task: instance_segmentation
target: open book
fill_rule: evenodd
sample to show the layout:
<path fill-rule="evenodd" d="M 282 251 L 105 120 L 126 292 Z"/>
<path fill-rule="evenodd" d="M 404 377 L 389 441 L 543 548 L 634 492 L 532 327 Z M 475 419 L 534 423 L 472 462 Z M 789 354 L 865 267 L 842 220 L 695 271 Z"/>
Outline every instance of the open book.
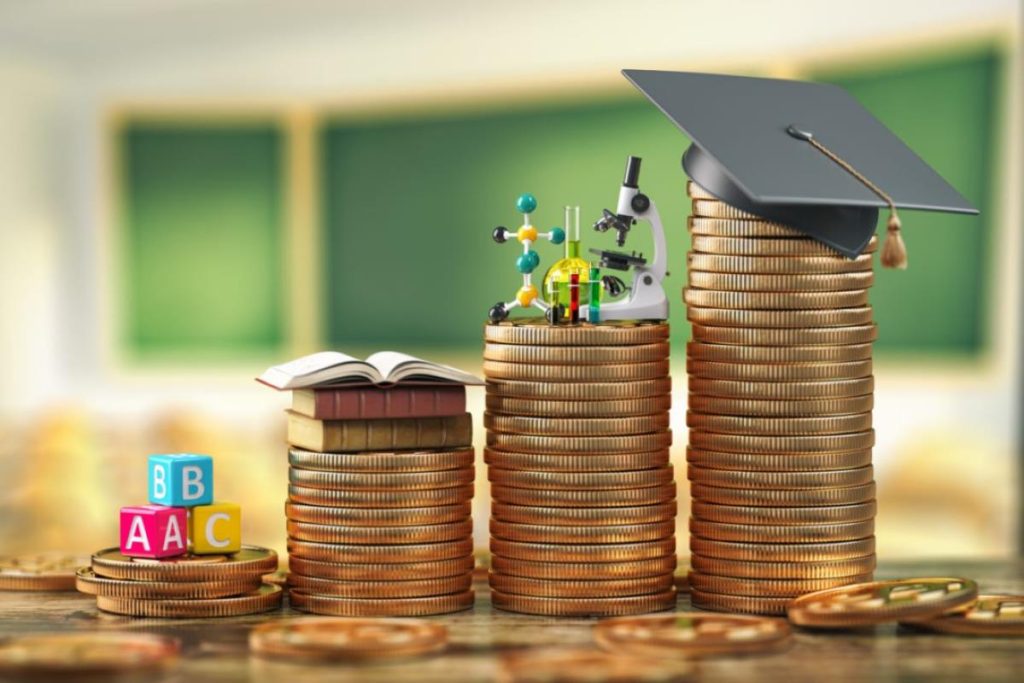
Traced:
<path fill-rule="evenodd" d="M 373 354 L 363 361 L 339 352 L 327 351 L 305 356 L 286 363 L 269 368 L 256 380 L 277 389 L 284 390 L 329 386 L 350 383 L 392 384 L 407 381 L 446 382 L 470 385 L 483 385 L 482 381 L 473 375 L 451 367 L 427 361 L 402 353 L 390 351 L 382 351 Z"/>

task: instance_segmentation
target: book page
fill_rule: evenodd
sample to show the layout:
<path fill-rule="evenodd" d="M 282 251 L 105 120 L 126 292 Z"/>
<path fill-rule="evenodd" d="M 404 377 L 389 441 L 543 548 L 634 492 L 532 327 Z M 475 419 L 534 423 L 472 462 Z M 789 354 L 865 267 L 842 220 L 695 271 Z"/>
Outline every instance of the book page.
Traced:
<path fill-rule="evenodd" d="M 336 351 L 326 351 L 312 354 L 269 368 L 257 380 L 279 389 L 294 388 L 308 385 L 316 379 L 336 378 L 349 373 L 365 377 L 370 369 L 363 361 Z M 346 368 L 342 366 L 359 366 Z"/>
<path fill-rule="evenodd" d="M 385 381 L 396 383 L 411 377 L 419 377 L 450 381 L 472 385 L 482 384 L 480 379 L 470 374 L 449 366 L 420 359 L 407 354 L 391 351 L 381 351 L 368 357 L 367 362 L 379 370 Z"/>

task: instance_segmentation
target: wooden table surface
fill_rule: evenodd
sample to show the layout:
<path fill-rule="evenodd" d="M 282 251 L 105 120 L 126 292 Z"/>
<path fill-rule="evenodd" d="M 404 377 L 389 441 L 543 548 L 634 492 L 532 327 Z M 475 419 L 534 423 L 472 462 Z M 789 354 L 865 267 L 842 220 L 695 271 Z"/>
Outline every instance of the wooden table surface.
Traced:
<path fill-rule="evenodd" d="M 501 678 L 501 655 L 537 647 L 590 646 L 593 620 L 529 617 L 493 610 L 485 584 L 478 586 L 475 609 L 436 619 L 449 626 L 450 648 L 442 655 L 373 665 L 295 663 L 249 657 L 246 636 L 253 625 L 274 619 L 287 619 L 300 614 L 289 609 L 257 616 L 211 620 L 175 620 L 131 619 L 98 612 L 91 597 L 75 594 L 0 593 L 0 635 L 51 631 L 132 629 L 174 635 L 183 642 L 183 658 L 161 681 L 269 681 L 290 683 L 328 681 L 432 682 L 489 681 Z M 711 681 L 888 681 L 1024 681 L 1024 639 L 961 637 L 920 633 L 888 625 L 857 632 L 818 633 L 797 630 L 793 647 L 779 654 L 701 660 L 688 680 Z M 876 573 L 879 578 L 919 576 L 962 576 L 977 579 L 983 592 L 1024 592 L 1024 560 L 993 562 L 942 562 L 883 564 Z M 678 610 L 688 609 L 688 597 L 680 596 Z"/>

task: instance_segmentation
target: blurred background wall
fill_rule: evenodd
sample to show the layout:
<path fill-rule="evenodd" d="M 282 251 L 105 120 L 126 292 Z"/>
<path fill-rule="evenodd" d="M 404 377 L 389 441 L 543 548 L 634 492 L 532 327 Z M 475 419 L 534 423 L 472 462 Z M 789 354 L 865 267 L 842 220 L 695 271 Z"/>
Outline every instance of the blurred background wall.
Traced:
<path fill-rule="evenodd" d="M 676 406 L 674 458 L 685 499 L 685 318 L 679 292 L 685 282 L 685 180 L 678 163 L 688 141 L 618 75 L 621 67 L 698 70 L 826 80 L 844 85 L 984 211 L 980 218 L 913 215 L 904 217 L 911 264 L 907 272 L 881 272 L 873 296 L 882 335 L 875 354 L 879 555 L 883 557 L 1003 556 L 1019 552 L 1021 273 L 1021 8 L 1011 0 L 813 2 L 548 0 L 495 3 L 462 0 L 121 2 L 0 2 L 0 536 L 0 552 L 58 547 L 88 551 L 116 542 L 116 508 L 143 500 L 145 455 L 183 449 L 215 455 L 217 496 L 243 504 L 246 541 L 283 547 L 286 480 L 282 412 L 289 400 L 251 381 L 264 367 L 313 350 L 333 347 L 356 355 L 391 347 L 479 371 L 480 327 L 488 307 L 515 289 L 514 254 L 491 243 L 490 228 L 516 219 L 512 200 L 524 190 L 539 196 L 538 225 L 559 225 L 563 203 L 581 204 L 586 225 L 615 201 L 625 155 L 644 157 L 644 189 L 658 202 L 669 236 Z M 487 485 L 481 466 L 476 511 L 478 545 L 486 545 Z M 638 233 L 628 247 L 649 251 L 649 238 Z M 584 233 L 585 246 L 600 246 L 611 238 Z M 556 248 L 540 246 L 544 264 L 559 257 Z M 474 412 L 482 415 L 482 392 L 473 393 Z"/>

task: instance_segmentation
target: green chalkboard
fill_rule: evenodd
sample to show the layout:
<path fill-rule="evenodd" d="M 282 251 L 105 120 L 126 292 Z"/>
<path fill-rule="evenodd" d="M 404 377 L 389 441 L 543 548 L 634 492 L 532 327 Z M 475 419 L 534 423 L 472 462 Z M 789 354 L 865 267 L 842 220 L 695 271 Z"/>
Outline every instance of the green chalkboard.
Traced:
<path fill-rule="evenodd" d="M 494 244 L 489 236 L 494 225 L 518 226 L 513 201 L 520 192 L 530 191 L 540 200 L 535 222 L 540 229 L 561 223 L 564 203 L 581 204 L 585 247 L 611 247 L 611 236 L 594 234 L 588 227 L 604 208 L 614 205 L 626 155 L 644 157 L 641 185 L 658 205 L 668 234 L 670 275 L 665 284 L 672 308 L 673 337 L 678 343 L 688 335 L 680 292 L 685 283 L 687 197 L 679 161 L 687 142 L 674 126 L 638 95 L 614 101 L 562 104 L 384 121 L 328 121 L 321 132 L 326 328 L 329 342 L 336 345 L 478 347 L 486 310 L 497 300 L 510 300 L 520 280 L 514 266 L 518 243 Z M 980 218 L 908 213 L 904 220 L 912 267 L 906 272 L 880 272 L 873 298 L 882 334 L 877 349 L 971 354 L 984 342 L 986 261 L 991 230 L 990 201 L 999 58 L 988 52 L 893 66 L 868 73 L 815 74 L 845 86 L 986 213 Z M 649 253 L 650 237 L 639 228 L 626 247 Z M 540 274 L 559 254 L 559 249 L 542 242 Z"/>
<path fill-rule="evenodd" d="M 123 264 L 124 326 L 128 351 L 143 355 L 165 354 L 212 355 L 276 350 L 284 337 L 282 231 L 282 133 L 272 124 L 172 124 L 131 121 L 118 132 Z"/>

